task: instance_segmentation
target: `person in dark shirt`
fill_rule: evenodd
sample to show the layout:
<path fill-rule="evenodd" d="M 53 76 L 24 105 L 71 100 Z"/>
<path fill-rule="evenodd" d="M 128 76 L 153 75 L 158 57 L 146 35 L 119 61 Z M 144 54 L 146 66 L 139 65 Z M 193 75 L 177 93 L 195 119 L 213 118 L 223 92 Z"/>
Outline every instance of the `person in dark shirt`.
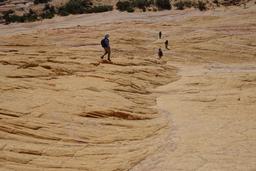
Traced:
<path fill-rule="evenodd" d="M 169 50 L 168 45 L 169 43 L 167 39 L 165 42 L 165 47 L 168 51 Z"/>
<path fill-rule="evenodd" d="M 159 34 L 159 38 L 160 40 L 162 36 L 162 32 L 160 30 Z"/>
<path fill-rule="evenodd" d="M 160 60 L 161 59 L 163 55 L 163 53 L 161 49 L 162 48 L 159 48 L 158 52 L 158 56 Z"/>
<path fill-rule="evenodd" d="M 105 52 L 101 57 L 102 60 L 107 53 L 108 55 L 108 61 L 111 61 L 110 56 L 111 52 L 109 40 L 109 34 L 106 34 L 102 40 L 101 39 L 101 44 L 105 51 Z"/>

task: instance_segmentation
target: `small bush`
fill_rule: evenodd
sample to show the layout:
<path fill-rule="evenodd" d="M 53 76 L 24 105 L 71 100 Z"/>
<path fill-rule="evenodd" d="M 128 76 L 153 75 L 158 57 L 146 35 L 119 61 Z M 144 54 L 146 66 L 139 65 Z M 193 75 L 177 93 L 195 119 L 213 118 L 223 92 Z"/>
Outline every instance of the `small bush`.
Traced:
<path fill-rule="evenodd" d="M 150 6 L 151 2 L 152 1 L 144 0 L 134 0 L 134 6 L 144 10 L 146 10 L 146 7 Z"/>
<path fill-rule="evenodd" d="M 24 16 L 18 16 L 14 14 L 7 14 L 9 15 L 4 15 L 3 17 L 6 23 L 8 24 L 14 22 L 24 22 L 25 21 L 23 17 Z"/>
<path fill-rule="evenodd" d="M 93 6 L 93 7 L 86 10 L 87 13 L 97 13 L 111 11 L 113 10 L 113 6 L 109 5 L 102 5 L 98 6 Z"/>
<path fill-rule="evenodd" d="M 71 14 L 82 14 L 86 12 L 86 11 L 90 6 L 90 4 L 86 2 L 88 1 L 78 0 L 70 0 L 69 2 L 62 7 L 59 8 L 59 12 L 57 12 L 61 15 L 65 15 L 64 16 Z"/>
<path fill-rule="evenodd" d="M 8 15 L 14 13 L 14 11 L 10 9 L 10 10 L 3 12 L 4 17 L 6 15 Z"/>
<path fill-rule="evenodd" d="M 43 12 L 41 15 L 40 15 L 42 19 L 50 19 L 54 17 L 55 15 L 55 14 L 48 11 Z"/>
<path fill-rule="evenodd" d="M 116 5 L 117 9 L 121 11 L 133 12 L 134 11 L 133 7 L 134 9 L 134 4 L 130 1 L 118 1 Z"/>
<path fill-rule="evenodd" d="M 206 8 L 206 3 L 202 2 L 203 1 L 198 1 L 198 8 L 200 11 L 204 11 L 208 8 Z"/>
<path fill-rule="evenodd" d="M 52 0 L 34 0 L 34 4 L 47 3 Z"/>
<path fill-rule="evenodd" d="M 180 1 L 176 3 L 173 5 L 177 8 L 176 9 L 180 10 L 184 10 L 185 8 L 185 3 L 184 5 L 183 1 Z"/>
<path fill-rule="evenodd" d="M 55 15 L 55 13 L 49 10 L 44 10 L 46 11 L 42 11 L 44 12 L 40 15 L 42 19 L 50 19 L 54 17 Z"/>
<path fill-rule="evenodd" d="M 70 13 L 67 11 L 62 7 L 61 6 L 58 10 L 58 14 L 61 16 L 68 16 Z"/>
<path fill-rule="evenodd" d="M 134 8 L 130 7 L 126 10 L 126 11 L 130 13 L 134 12 L 135 11 Z"/>
<path fill-rule="evenodd" d="M 160 9 L 165 9 L 170 10 L 171 9 L 171 5 L 169 0 L 156 0 L 156 6 Z"/>
<path fill-rule="evenodd" d="M 180 10 L 184 10 L 186 8 L 191 8 L 193 5 L 191 1 L 189 0 L 185 0 L 187 1 L 180 1 L 175 3 L 174 5 L 176 8 L 176 9 Z"/>
<path fill-rule="evenodd" d="M 187 1 L 183 1 L 185 6 L 185 7 L 190 8 L 193 6 L 193 2 L 192 4 L 191 0 L 185 0 Z"/>
<path fill-rule="evenodd" d="M 46 4 L 44 10 L 43 8 L 43 13 L 40 15 L 42 19 L 49 19 L 53 18 L 56 12 L 54 7 L 49 5 L 50 4 Z"/>
<path fill-rule="evenodd" d="M 8 23 L 17 22 L 32 22 L 37 20 L 38 19 L 38 15 L 32 10 L 30 8 L 29 13 L 24 14 L 21 16 L 19 16 L 15 14 L 14 13 L 12 10 L 7 11 L 4 15 L 3 18 L 8 25 Z"/>
<path fill-rule="evenodd" d="M 53 13 L 55 13 L 55 7 L 53 6 L 48 5 L 50 4 L 46 4 L 43 10 L 46 11 L 48 10 L 49 11 Z"/>
<path fill-rule="evenodd" d="M 37 20 L 38 19 L 38 15 L 31 9 L 30 8 L 29 13 L 23 15 L 25 22 L 32 22 Z"/>
<path fill-rule="evenodd" d="M 213 3 L 216 4 L 217 8 L 218 6 L 219 8 L 220 4 L 218 0 L 214 0 Z"/>

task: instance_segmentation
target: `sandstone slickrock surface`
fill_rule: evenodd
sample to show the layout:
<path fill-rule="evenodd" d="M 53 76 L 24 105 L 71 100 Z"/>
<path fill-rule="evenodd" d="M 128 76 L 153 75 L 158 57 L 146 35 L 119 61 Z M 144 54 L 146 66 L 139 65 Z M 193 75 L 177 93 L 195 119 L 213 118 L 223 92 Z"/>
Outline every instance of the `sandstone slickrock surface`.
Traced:
<path fill-rule="evenodd" d="M 49 171 L 74 170 L 141 170 L 165 171 L 174 170 L 255 170 L 256 154 L 255 120 L 256 102 L 256 7 L 252 6 L 246 9 L 235 7 L 226 12 L 221 8 L 215 11 L 200 12 L 192 10 L 139 14 L 131 14 L 112 12 L 103 14 L 74 16 L 27 24 L 14 24 L 7 26 L 0 26 L 0 138 L 0 170 L 45 170 Z M 113 63 L 100 62 L 99 58 L 102 53 L 99 41 L 106 32 L 110 34 L 111 44 L 113 48 Z M 165 52 L 162 60 L 156 60 L 157 48 L 161 47 L 166 39 L 169 39 L 171 50 Z M 165 34 L 163 40 L 156 40 L 159 29 Z"/>

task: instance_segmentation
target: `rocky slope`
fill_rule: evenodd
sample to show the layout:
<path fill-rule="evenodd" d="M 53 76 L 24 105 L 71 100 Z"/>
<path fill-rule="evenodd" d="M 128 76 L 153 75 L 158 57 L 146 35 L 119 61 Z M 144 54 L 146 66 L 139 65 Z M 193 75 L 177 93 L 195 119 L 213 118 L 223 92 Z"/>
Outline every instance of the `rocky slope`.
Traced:
<path fill-rule="evenodd" d="M 49 171 L 74 170 L 189 170 L 255 170 L 255 148 L 256 144 L 255 133 L 255 88 L 256 30 L 255 5 L 248 8 L 233 7 L 228 10 L 221 8 L 214 11 L 201 12 L 193 10 L 140 13 L 131 14 L 114 12 L 99 14 L 59 17 L 50 20 L 25 24 L 13 24 L 0 26 L 0 132 L 0 170 L 45 170 Z M 112 64 L 98 59 L 103 52 L 99 42 L 105 33 L 109 33 L 112 47 Z M 162 60 L 156 60 L 156 52 L 160 46 L 165 52 Z M 167 38 L 170 43 L 170 50 L 164 50 L 163 43 Z M 163 33 L 163 39 L 159 40 L 157 36 L 160 29 Z"/>

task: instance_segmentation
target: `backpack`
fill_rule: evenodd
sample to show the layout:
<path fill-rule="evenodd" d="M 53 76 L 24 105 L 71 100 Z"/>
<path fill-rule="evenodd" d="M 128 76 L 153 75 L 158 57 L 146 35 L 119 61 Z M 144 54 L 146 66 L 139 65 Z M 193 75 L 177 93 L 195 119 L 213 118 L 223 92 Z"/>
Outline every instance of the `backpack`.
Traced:
<path fill-rule="evenodd" d="M 101 44 L 103 48 L 107 47 L 106 43 L 105 42 L 105 38 L 101 40 Z"/>

